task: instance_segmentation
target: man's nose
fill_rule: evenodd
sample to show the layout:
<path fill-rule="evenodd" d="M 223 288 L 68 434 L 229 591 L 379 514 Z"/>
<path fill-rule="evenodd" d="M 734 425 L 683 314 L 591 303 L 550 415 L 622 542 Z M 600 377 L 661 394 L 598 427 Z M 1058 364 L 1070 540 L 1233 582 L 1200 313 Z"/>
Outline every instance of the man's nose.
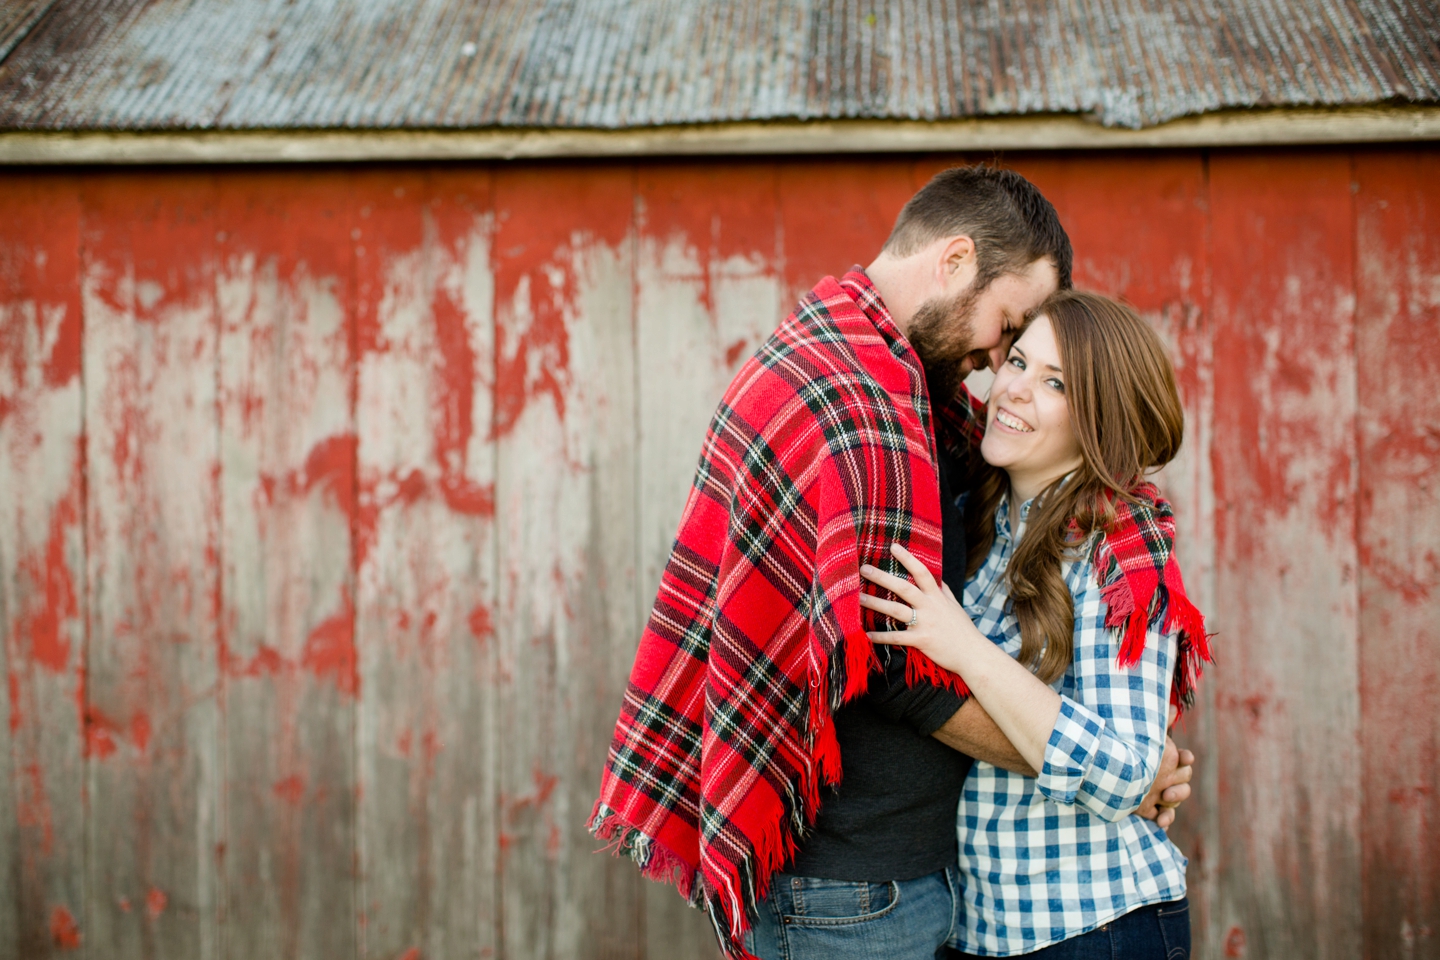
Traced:
<path fill-rule="evenodd" d="M 998 371 L 1003 363 L 1009 351 L 1009 343 L 1003 342 L 986 352 L 990 369 Z"/>

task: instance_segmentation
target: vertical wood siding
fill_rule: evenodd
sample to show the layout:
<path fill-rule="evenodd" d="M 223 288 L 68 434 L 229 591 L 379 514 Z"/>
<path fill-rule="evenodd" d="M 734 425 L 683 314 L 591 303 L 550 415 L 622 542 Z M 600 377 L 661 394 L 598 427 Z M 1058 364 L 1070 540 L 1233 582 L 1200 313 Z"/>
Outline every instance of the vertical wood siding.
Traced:
<path fill-rule="evenodd" d="M 714 958 L 703 917 L 596 846 L 583 830 L 626 677 L 713 406 L 734 371 L 817 277 L 871 258 L 910 193 L 956 157 L 246 170 L 0 173 L 0 706 L 0 957 L 185 958 Z M 1174 834 L 1187 853 L 1198 957 L 1440 957 L 1440 885 L 1433 836 L 1440 823 L 1440 492 L 1440 361 L 1440 167 L 1432 150 L 1019 155 L 1009 159 L 1055 201 L 1077 247 L 1077 284 L 1128 298 L 1171 344 L 1189 417 L 1185 450 L 1161 478 L 1181 511 L 1184 570 L 1216 629 L 1219 659 L 1180 738 L 1200 755 L 1198 790 Z"/>

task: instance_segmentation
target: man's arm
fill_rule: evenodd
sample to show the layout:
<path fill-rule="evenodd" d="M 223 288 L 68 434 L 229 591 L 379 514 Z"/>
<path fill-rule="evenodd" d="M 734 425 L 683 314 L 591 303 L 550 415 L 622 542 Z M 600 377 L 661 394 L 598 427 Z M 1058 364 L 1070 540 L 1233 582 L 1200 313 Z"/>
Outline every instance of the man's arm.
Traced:
<path fill-rule="evenodd" d="M 975 758 L 1021 775 L 1035 777 L 1036 773 L 1026 762 L 978 701 L 972 697 L 967 700 L 932 736 L 949 746 Z M 1181 751 L 1168 736 L 1156 778 L 1137 813 L 1144 818 L 1155 820 L 1162 829 L 1168 828 L 1175 818 L 1177 807 L 1190 796 L 1189 782 L 1193 774 L 1194 755 L 1188 750 Z"/>
<path fill-rule="evenodd" d="M 932 735 L 947 745 L 974 758 L 1025 776 L 1034 777 L 1038 774 L 1021 756 L 998 726 L 975 698 L 971 697 Z"/>

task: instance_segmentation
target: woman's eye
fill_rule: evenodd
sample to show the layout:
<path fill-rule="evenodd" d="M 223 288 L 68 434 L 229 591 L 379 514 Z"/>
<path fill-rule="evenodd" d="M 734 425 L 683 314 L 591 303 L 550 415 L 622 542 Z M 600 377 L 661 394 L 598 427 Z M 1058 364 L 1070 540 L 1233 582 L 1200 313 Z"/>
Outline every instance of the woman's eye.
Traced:
<path fill-rule="evenodd" d="M 1024 361 L 1018 356 L 1012 356 L 1006 361 L 1019 370 L 1024 370 L 1025 366 Z"/>
<path fill-rule="evenodd" d="M 1062 394 L 1064 391 L 1064 382 L 1056 378 L 1051 378 L 1046 381 L 1049 386 Z"/>

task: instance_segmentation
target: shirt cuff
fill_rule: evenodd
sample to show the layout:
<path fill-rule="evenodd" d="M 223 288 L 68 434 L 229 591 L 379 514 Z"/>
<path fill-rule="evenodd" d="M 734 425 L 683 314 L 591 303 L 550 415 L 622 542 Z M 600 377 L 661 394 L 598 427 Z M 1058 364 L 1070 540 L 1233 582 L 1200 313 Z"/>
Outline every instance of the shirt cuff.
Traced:
<path fill-rule="evenodd" d="M 1068 698 L 1062 697 L 1060 711 L 1045 750 L 1044 764 L 1037 781 L 1037 788 L 1047 798 L 1061 804 L 1070 805 L 1074 804 L 1094 759 L 1103 729 L 1103 724 L 1099 717 Z"/>

